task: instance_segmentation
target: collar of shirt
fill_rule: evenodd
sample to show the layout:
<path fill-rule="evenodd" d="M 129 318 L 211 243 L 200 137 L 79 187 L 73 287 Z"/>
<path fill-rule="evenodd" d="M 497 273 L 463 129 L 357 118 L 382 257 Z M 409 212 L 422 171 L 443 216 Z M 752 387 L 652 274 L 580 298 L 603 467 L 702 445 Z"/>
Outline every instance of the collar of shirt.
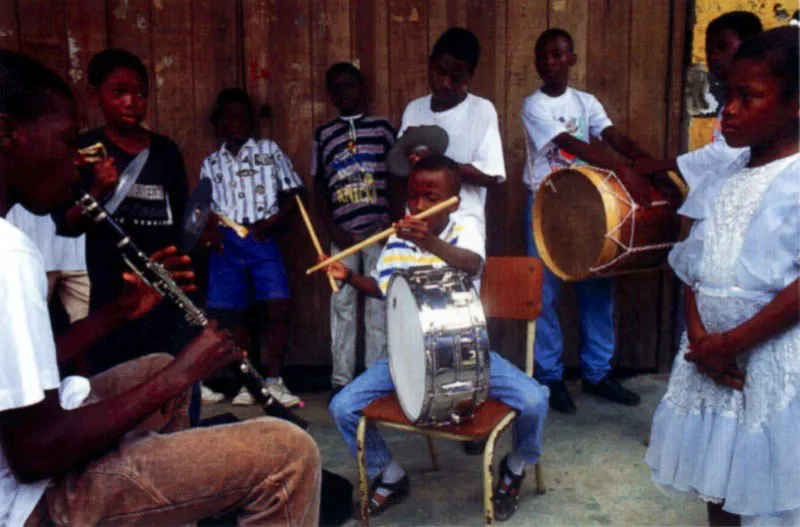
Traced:
<path fill-rule="evenodd" d="M 221 156 L 226 157 L 231 159 L 235 158 L 241 160 L 242 160 L 243 156 L 251 154 L 253 150 L 257 148 L 257 141 L 253 138 L 249 138 L 240 148 L 237 155 L 235 157 L 227 148 L 226 143 L 223 143 L 219 150 Z"/>

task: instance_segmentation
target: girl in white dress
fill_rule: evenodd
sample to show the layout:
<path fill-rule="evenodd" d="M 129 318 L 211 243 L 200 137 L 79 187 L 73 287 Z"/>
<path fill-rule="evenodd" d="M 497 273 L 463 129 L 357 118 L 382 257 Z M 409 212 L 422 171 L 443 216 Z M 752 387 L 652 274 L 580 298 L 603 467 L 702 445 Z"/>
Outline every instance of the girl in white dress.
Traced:
<path fill-rule="evenodd" d="M 798 29 L 787 27 L 762 33 L 742 45 L 733 64 L 722 129 L 729 146 L 750 147 L 750 152 L 706 175 L 688 197 L 680 213 L 695 220 L 689 237 L 670 253 L 670 264 L 685 285 L 686 328 L 666 394 L 656 410 L 646 460 L 658 485 L 695 494 L 707 502 L 709 525 L 800 525 L 800 245 L 800 155 L 798 149 Z"/>

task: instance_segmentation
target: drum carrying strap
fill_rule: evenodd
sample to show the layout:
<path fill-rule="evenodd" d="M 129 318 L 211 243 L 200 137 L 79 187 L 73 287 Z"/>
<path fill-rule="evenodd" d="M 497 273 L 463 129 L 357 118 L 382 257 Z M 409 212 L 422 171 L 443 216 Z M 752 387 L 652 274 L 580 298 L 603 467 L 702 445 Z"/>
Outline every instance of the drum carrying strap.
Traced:
<path fill-rule="evenodd" d="M 615 173 L 609 170 L 594 167 L 594 169 L 605 174 L 603 181 L 598 190 L 602 193 L 609 195 L 613 198 L 621 201 L 629 206 L 629 210 L 623 219 L 612 229 L 605 236 L 625 250 L 617 256 L 608 262 L 602 265 L 590 268 L 591 271 L 601 274 L 603 270 L 615 266 L 618 262 L 632 254 L 640 252 L 670 248 L 675 244 L 671 242 L 644 246 L 645 247 L 634 247 L 633 244 L 635 237 L 635 220 L 634 216 L 636 209 L 640 207 L 633 199 L 627 189 Z M 619 184 L 625 193 L 625 198 L 621 197 L 618 193 L 609 190 L 608 180 L 615 179 Z M 620 239 L 619 233 L 622 227 L 627 221 L 631 221 L 630 234 L 627 241 Z M 657 201 L 650 205 L 657 206 L 668 204 L 666 201 Z"/>

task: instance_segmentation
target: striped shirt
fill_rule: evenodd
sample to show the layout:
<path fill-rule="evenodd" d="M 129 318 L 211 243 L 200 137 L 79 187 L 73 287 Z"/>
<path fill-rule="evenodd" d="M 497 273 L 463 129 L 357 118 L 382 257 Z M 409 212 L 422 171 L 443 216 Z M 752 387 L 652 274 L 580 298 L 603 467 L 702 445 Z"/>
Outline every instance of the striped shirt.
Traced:
<path fill-rule="evenodd" d="M 392 235 L 388 240 L 380 255 L 375 270 L 371 273 L 385 297 L 387 292 L 390 279 L 395 272 L 421 266 L 430 266 L 434 268 L 441 268 L 449 265 L 436 255 L 422 250 L 412 242 Z M 485 250 L 483 238 L 478 230 L 471 222 L 461 223 L 455 223 L 452 218 L 439 236 L 440 239 L 457 247 L 465 249 L 479 256 L 485 261 Z M 478 279 L 476 278 L 476 290 L 478 287 Z"/>
<path fill-rule="evenodd" d="M 242 224 L 252 223 L 268 218 L 279 211 L 279 193 L 302 187 L 303 183 L 293 168 L 291 162 L 274 141 L 264 139 L 258 140 L 250 138 L 240 149 L 236 156 L 230 153 L 223 143 L 219 150 L 209 155 L 202 164 L 200 177 L 209 179 L 212 184 L 212 210 Z"/>
<path fill-rule="evenodd" d="M 311 172 L 320 186 L 325 190 L 331 209 L 334 222 L 345 231 L 360 237 L 371 234 L 388 226 L 390 220 L 386 184 L 387 172 L 386 157 L 395 140 L 396 131 L 386 119 L 372 116 L 356 116 L 352 117 L 340 117 L 318 128 L 315 133 L 312 153 Z"/>

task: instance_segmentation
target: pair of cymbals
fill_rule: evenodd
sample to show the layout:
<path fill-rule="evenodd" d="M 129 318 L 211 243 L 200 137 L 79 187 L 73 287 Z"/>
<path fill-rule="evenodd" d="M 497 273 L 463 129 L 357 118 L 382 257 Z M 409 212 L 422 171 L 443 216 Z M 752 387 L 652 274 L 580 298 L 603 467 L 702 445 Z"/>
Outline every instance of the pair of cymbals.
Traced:
<path fill-rule="evenodd" d="M 389 171 L 396 176 L 408 176 L 412 168 L 412 159 L 415 155 L 421 157 L 432 154 L 444 154 L 449 144 L 449 139 L 445 130 L 436 125 L 410 126 L 398 140 L 388 154 L 387 161 Z"/>

